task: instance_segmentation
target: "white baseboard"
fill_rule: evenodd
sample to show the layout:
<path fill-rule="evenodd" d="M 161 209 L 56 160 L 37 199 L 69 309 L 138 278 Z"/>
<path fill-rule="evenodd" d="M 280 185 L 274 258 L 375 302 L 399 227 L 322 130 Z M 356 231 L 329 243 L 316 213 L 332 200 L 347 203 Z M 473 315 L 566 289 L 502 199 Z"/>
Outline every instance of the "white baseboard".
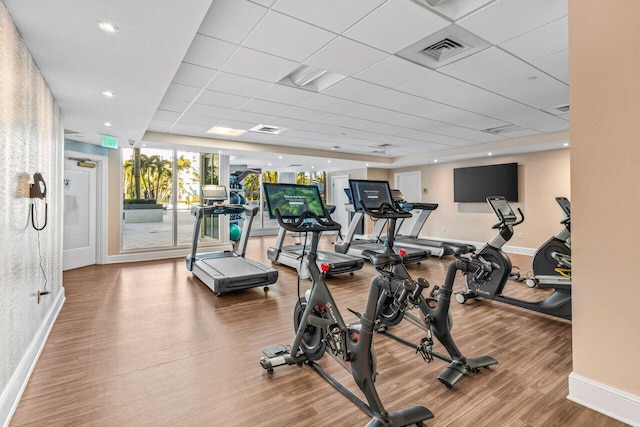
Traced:
<path fill-rule="evenodd" d="M 0 396 L 0 426 L 7 427 L 17 407 L 25 388 L 47 340 L 52 327 L 65 301 L 65 290 L 62 286 L 55 301 L 26 351 L 14 373 Z"/>
<path fill-rule="evenodd" d="M 190 249 L 176 249 L 176 250 L 145 252 L 126 253 L 118 255 L 112 255 L 104 257 L 103 264 L 119 263 L 154 260 L 174 258 L 185 257 L 190 253 Z M 233 248 L 231 244 L 218 244 L 214 246 L 204 247 L 197 252 L 200 253 L 212 252 L 232 250 Z"/>
<path fill-rule="evenodd" d="M 586 378 L 580 376 L 572 372 L 569 376 L 569 394 L 567 398 L 572 401 L 625 423 L 636 427 L 640 426 L 640 397 L 616 389 Z"/>

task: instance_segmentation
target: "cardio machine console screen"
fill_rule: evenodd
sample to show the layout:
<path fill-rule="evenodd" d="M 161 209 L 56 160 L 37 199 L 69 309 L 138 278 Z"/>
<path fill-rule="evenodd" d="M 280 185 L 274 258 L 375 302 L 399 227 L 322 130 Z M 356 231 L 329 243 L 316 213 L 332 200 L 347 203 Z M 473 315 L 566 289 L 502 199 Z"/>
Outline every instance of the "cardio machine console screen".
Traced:
<path fill-rule="evenodd" d="M 388 182 L 384 181 L 356 180 L 349 180 L 349 184 L 353 198 L 355 211 L 362 211 L 361 203 L 362 201 L 367 209 L 377 209 L 384 203 L 393 204 L 390 188 Z"/>
<path fill-rule="evenodd" d="M 493 196 L 491 197 L 487 197 L 487 201 L 490 205 L 498 219 L 503 219 L 506 224 L 515 223 L 517 218 L 516 215 L 512 209 L 509 204 L 503 196 Z"/>
<path fill-rule="evenodd" d="M 294 219 L 299 217 L 304 212 L 309 211 L 321 218 L 325 217 L 324 206 L 317 186 L 313 185 L 283 184 L 263 183 L 264 190 L 267 201 L 270 219 L 276 219 L 275 210 L 278 209 L 282 218 L 287 219 Z"/>
<path fill-rule="evenodd" d="M 228 198 L 227 194 L 226 187 L 222 185 L 204 185 L 201 190 L 202 192 L 202 199 L 205 203 L 209 204 L 213 202 L 222 202 Z"/>

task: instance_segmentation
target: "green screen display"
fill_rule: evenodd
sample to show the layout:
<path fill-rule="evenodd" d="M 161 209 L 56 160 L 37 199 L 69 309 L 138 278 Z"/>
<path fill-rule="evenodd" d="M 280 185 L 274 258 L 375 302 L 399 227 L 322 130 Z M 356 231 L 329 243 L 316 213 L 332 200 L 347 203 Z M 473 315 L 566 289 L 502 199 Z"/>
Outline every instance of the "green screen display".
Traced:
<path fill-rule="evenodd" d="M 282 184 L 278 184 L 264 183 L 264 190 L 269 210 L 269 214 L 271 218 L 275 218 L 275 210 L 278 209 L 282 218 L 297 218 L 304 212 L 309 211 L 320 217 L 325 217 L 323 201 L 321 199 L 318 187 L 314 185 Z"/>

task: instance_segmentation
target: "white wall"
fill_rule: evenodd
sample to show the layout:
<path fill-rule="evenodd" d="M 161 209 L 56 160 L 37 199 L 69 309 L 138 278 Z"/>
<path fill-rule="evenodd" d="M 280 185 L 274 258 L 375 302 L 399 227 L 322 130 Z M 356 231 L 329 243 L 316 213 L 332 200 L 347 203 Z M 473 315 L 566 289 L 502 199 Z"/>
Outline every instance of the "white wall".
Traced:
<path fill-rule="evenodd" d="M 0 257 L 0 424 L 4 424 L 12 413 L 54 319 L 63 301 L 64 293 L 62 286 L 62 214 L 63 130 L 60 111 L 25 44 L 19 35 L 4 4 L 0 0 L 0 238 L 2 242 Z M 30 204 L 28 181 L 37 170 L 46 179 L 48 194 L 48 225 L 38 234 L 29 221 Z M 36 292 L 44 288 L 45 274 L 50 295 L 43 296 L 40 305 L 36 300 Z M 41 225 L 44 217 L 44 203 L 37 201 Z"/>

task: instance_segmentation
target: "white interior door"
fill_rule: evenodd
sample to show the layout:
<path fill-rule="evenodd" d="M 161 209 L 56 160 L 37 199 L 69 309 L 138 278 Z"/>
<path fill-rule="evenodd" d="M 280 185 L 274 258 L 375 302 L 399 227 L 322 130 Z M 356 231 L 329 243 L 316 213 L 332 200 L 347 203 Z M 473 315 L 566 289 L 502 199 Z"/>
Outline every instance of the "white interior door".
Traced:
<path fill-rule="evenodd" d="M 421 193 L 422 184 L 420 171 L 412 171 L 410 172 L 396 173 L 394 176 L 394 188 L 400 190 L 407 202 L 422 202 Z M 407 219 L 403 222 L 399 233 L 408 235 L 416 219 L 414 215 L 414 217 Z"/>
<path fill-rule="evenodd" d="M 63 270 L 71 269 L 96 264 L 96 204 L 97 198 L 96 175 L 96 168 L 78 166 L 78 160 L 65 159 L 64 182 L 64 211 L 63 234 Z"/>
<path fill-rule="evenodd" d="M 349 224 L 349 213 L 345 210 L 345 205 L 348 201 L 346 194 L 343 190 L 349 186 L 348 182 L 349 178 L 348 174 L 341 176 L 336 176 L 332 177 L 332 203 L 336 206 L 336 210 L 332 215 L 333 220 L 341 224 L 341 232 L 343 236 L 346 234 Z"/>

